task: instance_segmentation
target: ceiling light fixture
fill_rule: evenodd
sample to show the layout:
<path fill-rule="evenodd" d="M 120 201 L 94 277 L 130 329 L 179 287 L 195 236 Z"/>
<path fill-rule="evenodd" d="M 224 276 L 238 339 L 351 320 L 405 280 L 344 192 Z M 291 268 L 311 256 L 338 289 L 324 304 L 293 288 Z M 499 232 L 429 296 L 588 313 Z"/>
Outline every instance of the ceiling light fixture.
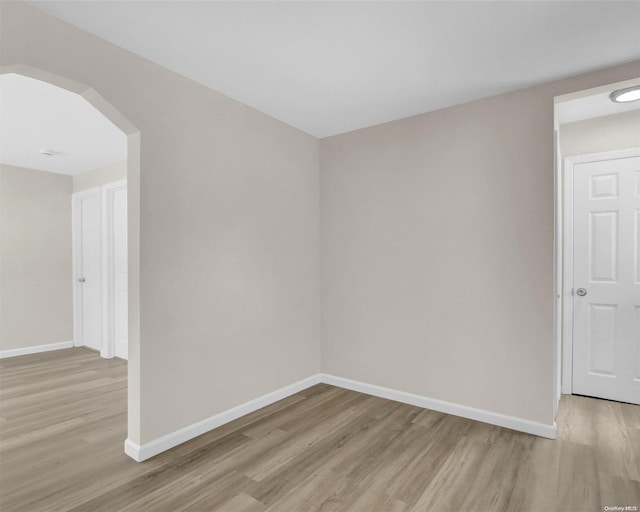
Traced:
<path fill-rule="evenodd" d="M 640 100 L 640 85 L 630 87 L 621 89 L 613 91 L 609 96 L 612 101 L 618 103 L 625 103 Z"/>

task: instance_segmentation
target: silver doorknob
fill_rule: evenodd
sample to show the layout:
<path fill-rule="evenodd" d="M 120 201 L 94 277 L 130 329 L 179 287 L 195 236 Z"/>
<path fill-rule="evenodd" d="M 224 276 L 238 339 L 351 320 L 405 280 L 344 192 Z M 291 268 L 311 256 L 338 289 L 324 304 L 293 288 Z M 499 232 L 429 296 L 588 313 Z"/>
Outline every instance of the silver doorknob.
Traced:
<path fill-rule="evenodd" d="M 87 280 L 83 277 L 82 277 L 77 280 L 81 283 L 83 283 Z"/>
<path fill-rule="evenodd" d="M 586 296 L 588 292 L 587 291 L 585 288 L 578 288 L 576 291 L 576 293 L 577 295 L 583 297 L 581 296 Z"/>

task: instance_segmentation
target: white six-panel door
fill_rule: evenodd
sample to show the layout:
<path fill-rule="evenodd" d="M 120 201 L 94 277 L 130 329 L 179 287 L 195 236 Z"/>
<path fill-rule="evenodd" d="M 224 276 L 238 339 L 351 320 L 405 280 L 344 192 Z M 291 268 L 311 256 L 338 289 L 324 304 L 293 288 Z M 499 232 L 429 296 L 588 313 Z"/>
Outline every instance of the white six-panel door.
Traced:
<path fill-rule="evenodd" d="M 573 172 L 573 393 L 640 404 L 640 157 L 634 156 L 574 164 Z"/>

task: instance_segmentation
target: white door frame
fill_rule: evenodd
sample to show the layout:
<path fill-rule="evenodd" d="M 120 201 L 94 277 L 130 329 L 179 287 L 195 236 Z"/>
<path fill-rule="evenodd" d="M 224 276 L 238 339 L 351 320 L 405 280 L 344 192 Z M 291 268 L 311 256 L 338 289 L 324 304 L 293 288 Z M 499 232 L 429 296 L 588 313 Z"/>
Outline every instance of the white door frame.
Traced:
<path fill-rule="evenodd" d="M 107 358 L 115 357 L 115 294 L 114 289 L 115 285 L 114 264 L 114 236 L 113 213 L 114 193 L 127 188 L 127 180 L 124 179 L 101 186 L 101 214 L 102 228 L 101 232 L 102 248 L 101 254 L 102 264 L 102 345 L 101 356 Z"/>
<path fill-rule="evenodd" d="M 83 289 L 79 280 L 82 276 L 81 270 L 82 258 L 82 215 L 81 201 L 88 197 L 95 196 L 101 201 L 100 187 L 96 187 L 78 192 L 72 194 L 72 266 L 73 270 L 72 274 L 73 284 L 73 318 L 74 346 L 84 346 L 82 318 L 83 318 L 82 310 L 83 304 Z"/>
<path fill-rule="evenodd" d="M 562 237 L 562 227 L 559 220 L 562 216 L 562 196 L 560 192 L 562 185 L 559 162 L 561 154 L 560 148 L 559 131 L 554 128 L 553 162 L 554 168 L 554 229 L 553 250 L 554 260 L 553 283 L 553 340 L 554 346 L 552 359 L 554 371 L 552 391 L 553 391 L 553 417 L 556 418 L 561 397 L 561 369 L 562 359 L 561 348 L 562 344 L 561 321 L 562 314 L 561 310 L 562 306 L 561 288 L 562 270 L 560 263 L 562 256 L 560 245 Z"/>
<path fill-rule="evenodd" d="M 562 394 L 572 394 L 573 346 L 573 268 L 574 264 L 573 251 L 573 181 L 575 165 L 579 164 L 640 156 L 640 147 L 623 150 L 617 150 L 566 157 L 563 166 L 564 181 L 563 200 L 563 260 L 562 267 L 563 273 L 562 308 Z"/>

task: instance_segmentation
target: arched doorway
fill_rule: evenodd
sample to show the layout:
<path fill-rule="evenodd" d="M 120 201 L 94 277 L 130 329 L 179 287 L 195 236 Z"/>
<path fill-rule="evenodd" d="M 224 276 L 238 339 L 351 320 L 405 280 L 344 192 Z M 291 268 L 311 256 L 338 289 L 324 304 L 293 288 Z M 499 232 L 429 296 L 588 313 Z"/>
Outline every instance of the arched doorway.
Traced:
<path fill-rule="evenodd" d="M 127 163 L 128 193 L 127 203 L 128 213 L 127 220 L 128 242 L 128 339 L 127 404 L 128 418 L 127 423 L 128 439 L 139 442 L 140 438 L 140 293 L 140 234 L 140 130 L 122 113 L 91 87 L 71 79 L 28 65 L 0 66 L 0 75 L 14 73 L 54 85 L 79 95 L 116 126 L 127 137 Z"/>

